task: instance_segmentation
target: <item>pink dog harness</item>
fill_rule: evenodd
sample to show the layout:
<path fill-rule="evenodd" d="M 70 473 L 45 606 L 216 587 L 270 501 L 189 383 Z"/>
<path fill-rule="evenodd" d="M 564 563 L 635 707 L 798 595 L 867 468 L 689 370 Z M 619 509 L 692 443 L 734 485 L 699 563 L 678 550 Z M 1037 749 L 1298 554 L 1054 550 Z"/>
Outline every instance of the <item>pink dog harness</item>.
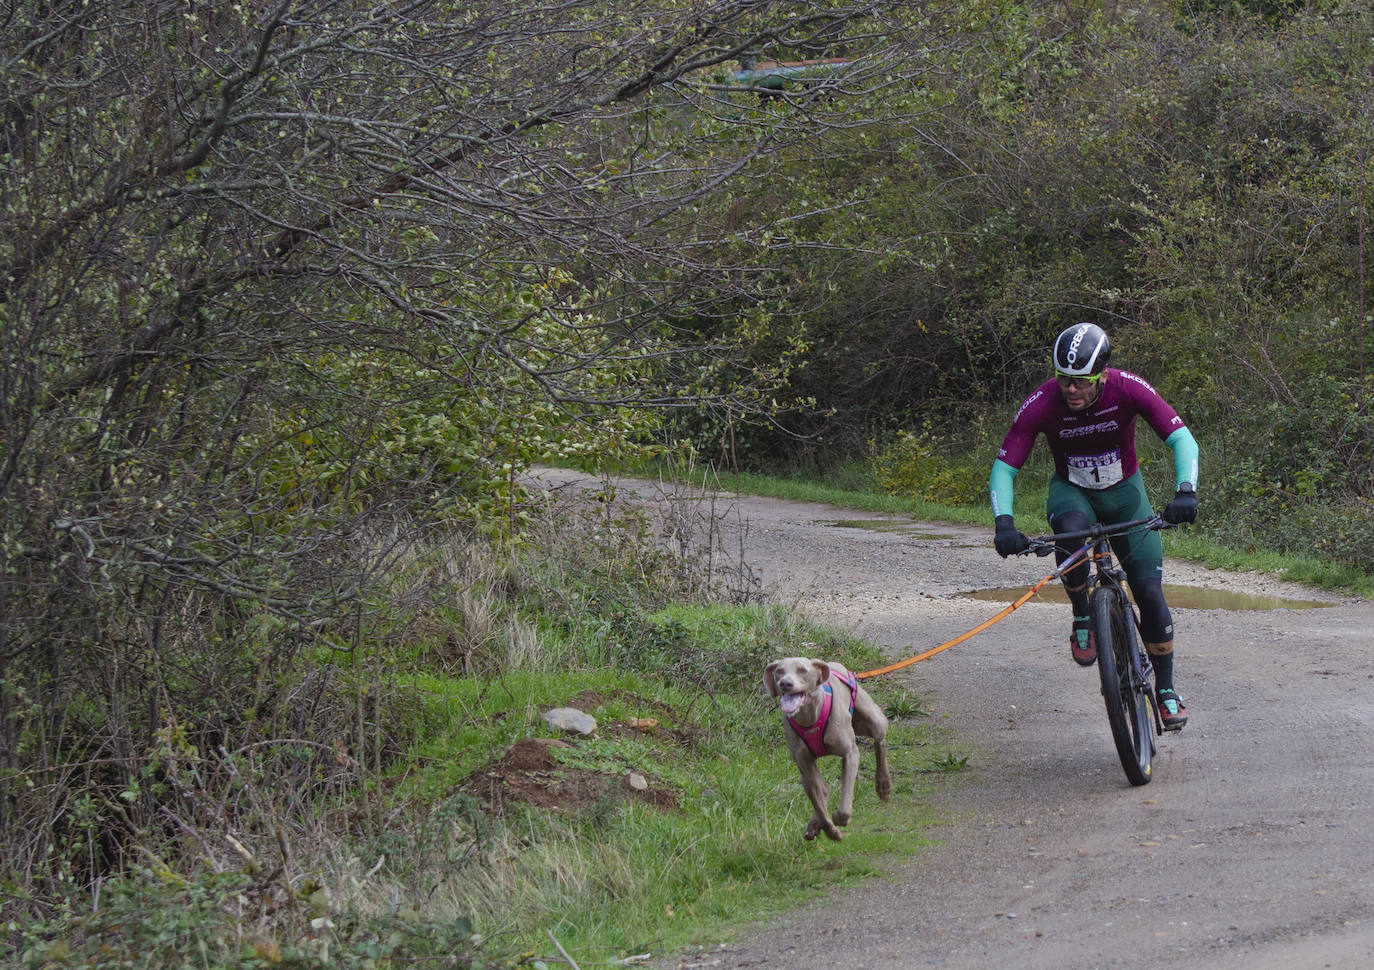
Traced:
<path fill-rule="evenodd" d="M 789 724 L 817 758 L 824 757 L 827 753 L 824 745 L 823 736 L 830 716 L 833 699 L 833 689 L 827 682 L 823 687 L 824 696 L 820 714 L 816 722 L 808 728 L 801 728 L 789 714 L 786 718 Z M 849 709 L 852 716 L 854 708 L 854 701 L 858 688 L 857 678 L 849 671 L 833 674 L 851 690 Z"/>

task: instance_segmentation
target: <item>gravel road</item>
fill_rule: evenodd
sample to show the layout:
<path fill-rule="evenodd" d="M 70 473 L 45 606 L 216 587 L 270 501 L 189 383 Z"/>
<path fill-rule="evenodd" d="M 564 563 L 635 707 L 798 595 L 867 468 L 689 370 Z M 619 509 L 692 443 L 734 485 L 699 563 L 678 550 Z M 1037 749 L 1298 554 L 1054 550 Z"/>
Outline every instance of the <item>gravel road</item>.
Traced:
<path fill-rule="evenodd" d="M 1323 608 L 1240 610 L 1174 608 L 1178 649 L 1177 684 L 1191 711 L 1186 729 L 1161 739 L 1152 784 L 1135 789 L 1124 779 L 1107 730 L 1094 668 L 1078 668 L 1067 655 L 1068 607 L 1033 599 L 1002 623 L 934 658 L 900 672 L 947 727 L 975 748 L 969 767 L 928 806 L 949 823 L 928 834 L 939 843 L 884 879 L 749 933 L 748 942 L 678 958 L 682 968 L 911 968 L 1055 970 L 1173 966 L 1195 970 L 1374 968 L 1374 840 L 1366 801 L 1374 787 L 1374 604 L 1287 584 L 1269 575 L 1228 573 L 1173 561 L 1166 564 L 1166 584 L 1329 603 Z M 895 660 L 946 641 L 987 618 L 1000 607 L 959 594 L 978 588 L 1029 586 L 1052 568 L 1048 559 L 996 557 L 989 528 L 923 523 L 831 506 L 747 497 L 718 497 L 713 510 L 742 534 L 744 554 L 769 596 L 884 645 Z M 619 487 L 661 498 L 657 486 L 625 481 Z"/>

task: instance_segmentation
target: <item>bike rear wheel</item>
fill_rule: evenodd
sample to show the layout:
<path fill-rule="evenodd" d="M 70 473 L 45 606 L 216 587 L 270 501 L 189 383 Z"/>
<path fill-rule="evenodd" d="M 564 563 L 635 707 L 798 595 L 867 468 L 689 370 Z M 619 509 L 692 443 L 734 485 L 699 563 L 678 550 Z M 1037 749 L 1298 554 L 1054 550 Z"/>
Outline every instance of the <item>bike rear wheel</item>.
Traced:
<path fill-rule="evenodd" d="M 1099 587 L 1092 592 L 1090 605 L 1097 648 L 1097 660 L 1105 706 L 1118 755 L 1128 780 L 1135 786 L 1147 784 L 1151 779 L 1153 744 L 1153 720 L 1147 686 L 1143 682 L 1136 656 L 1138 650 L 1135 632 L 1123 596 L 1111 588 Z"/>

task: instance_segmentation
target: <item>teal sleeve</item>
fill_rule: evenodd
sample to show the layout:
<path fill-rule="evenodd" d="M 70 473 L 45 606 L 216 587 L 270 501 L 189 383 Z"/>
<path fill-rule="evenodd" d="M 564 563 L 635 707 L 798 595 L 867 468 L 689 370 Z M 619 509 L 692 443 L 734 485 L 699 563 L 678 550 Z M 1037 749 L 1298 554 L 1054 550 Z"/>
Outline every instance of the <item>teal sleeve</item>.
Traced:
<path fill-rule="evenodd" d="M 994 517 L 1001 515 L 1012 515 L 1014 494 L 1013 481 L 1018 470 L 997 458 L 993 464 L 989 481 L 990 497 Z"/>
<path fill-rule="evenodd" d="M 1186 482 L 1191 483 L 1196 488 L 1198 481 L 1199 446 L 1186 427 L 1173 432 L 1165 441 L 1172 449 L 1176 478 L 1176 487 Z"/>

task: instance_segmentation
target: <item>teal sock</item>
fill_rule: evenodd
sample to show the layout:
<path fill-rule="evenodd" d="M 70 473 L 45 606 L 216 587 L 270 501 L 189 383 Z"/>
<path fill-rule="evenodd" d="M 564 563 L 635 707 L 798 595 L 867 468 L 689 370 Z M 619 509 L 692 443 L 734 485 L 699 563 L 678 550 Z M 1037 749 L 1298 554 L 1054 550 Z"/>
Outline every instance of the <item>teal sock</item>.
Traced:
<path fill-rule="evenodd" d="M 1173 676 L 1174 670 L 1173 653 L 1165 655 L 1154 655 L 1150 657 L 1154 670 L 1157 691 L 1174 688 Z"/>

